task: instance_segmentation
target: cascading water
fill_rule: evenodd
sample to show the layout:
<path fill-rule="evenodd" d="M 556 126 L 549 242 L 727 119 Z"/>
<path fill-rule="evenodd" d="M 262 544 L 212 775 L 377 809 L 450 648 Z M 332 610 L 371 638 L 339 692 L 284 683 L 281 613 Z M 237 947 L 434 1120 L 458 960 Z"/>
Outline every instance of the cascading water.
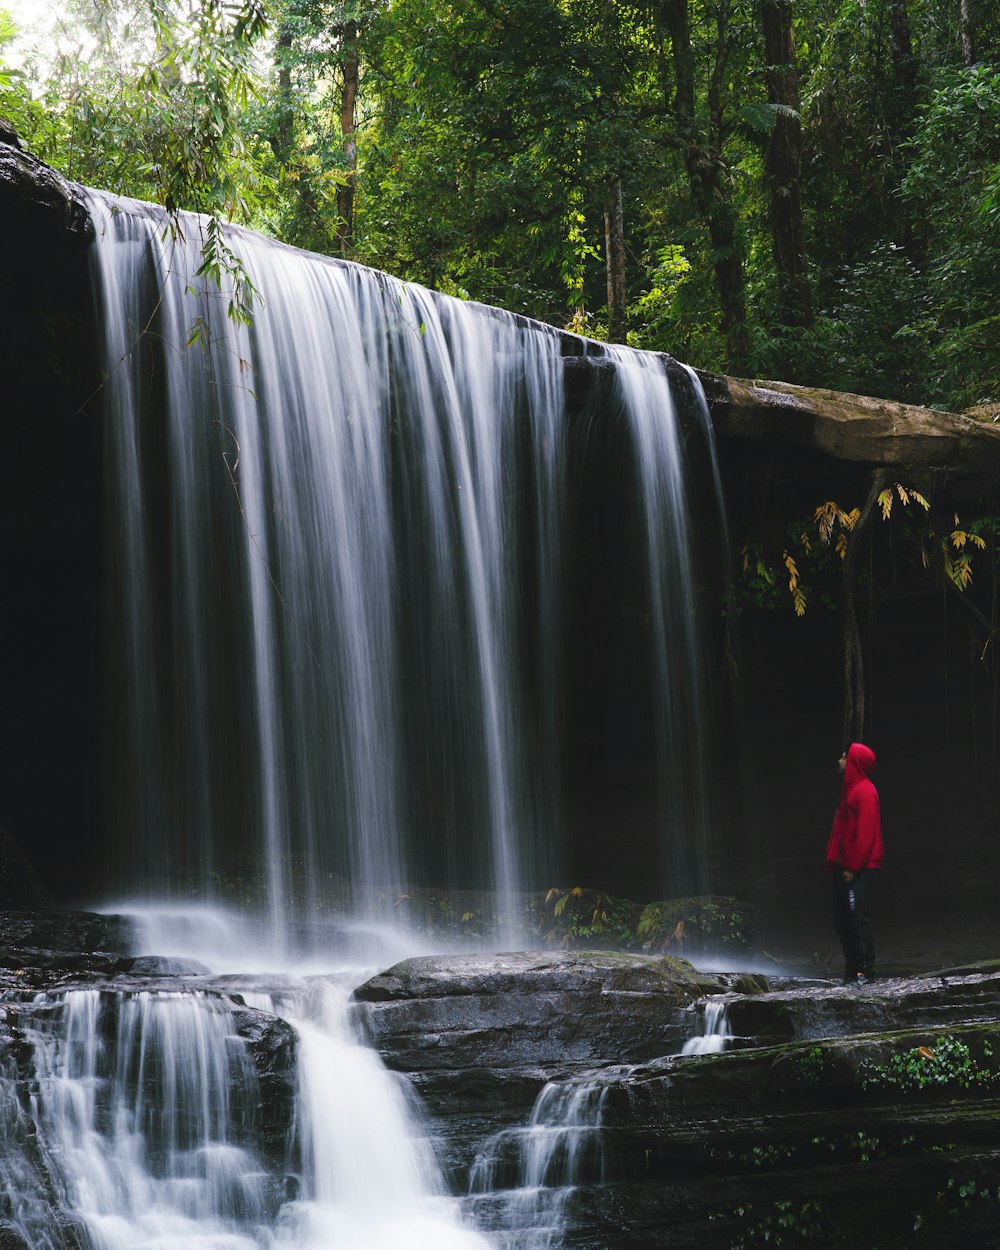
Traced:
<path fill-rule="evenodd" d="M 40 1000 L 26 1016 L 26 1034 L 33 1046 L 36 1093 L 34 1112 L 39 1147 L 54 1179 L 62 1213 L 73 1213 L 97 1250 L 130 1250 L 147 1245 L 167 1250 L 196 1246 L 209 1250 L 252 1250 L 261 1244 L 258 1234 L 272 1200 L 266 1172 L 251 1148 L 254 1111 L 258 1104 L 256 1073 L 244 1048 L 230 1034 L 229 1015 L 212 1000 L 192 993 L 127 995 L 80 989 L 57 998 Z M 20 1222 L 28 1245 L 61 1247 L 58 1226 L 52 1226 L 52 1212 L 27 1212 Z"/>
<path fill-rule="evenodd" d="M 682 1054 L 686 1056 L 693 1055 L 715 1054 L 724 1052 L 732 1038 L 732 1031 L 727 1014 L 726 1001 L 708 1000 L 701 1006 L 702 1024 L 702 1032 L 692 1037 L 683 1045 Z"/>
<path fill-rule="evenodd" d="M 538 604 L 549 615 L 557 498 L 553 466 L 559 463 L 559 339 L 545 331 L 526 338 L 513 318 L 476 316 L 414 288 L 248 238 L 255 281 L 267 295 L 250 328 L 233 326 L 185 293 L 199 259 L 196 221 L 188 244 L 161 237 L 162 224 L 134 204 L 102 215 L 102 267 L 109 362 L 108 401 L 116 500 L 114 545 L 125 604 L 118 680 L 129 690 L 122 773 L 142 780 L 126 800 L 126 824 L 138 837 L 153 893 L 174 887 L 179 864 L 199 884 L 250 867 L 263 873 L 276 934 L 292 900 L 310 911 L 324 882 L 344 879 L 362 900 L 422 876 L 419 828 L 433 820 L 436 873 L 512 896 L 522 876 L 525 846 L 540 845 L 527 796 L 533 767 L 545 773 L 544 750 L 518 739 L 520 630 L 510 589 L 525 540 L 512 499 L 527 495 L 540 546 Z M 197 309 L 211 328 L 200 347 L 182 347 Z M 236 819 L 246 865 L 218 844 Z M 159 374 L 163 395 L 149 395 L 149 374 Z M 162 874 L 164 847 L 171 851 L 172 873 Z"/>
<path fill-rule="evenodd" d="M 462 1223 L 458 1202 L 448 1195 L 416 1116 L 374 1052 L 358 1044 L 348 1023 L 348 990 L 322 977 L 276 995 L 248 990 L 245 998 L 293 1021 L 298 1037 L 298 1118 L 270 1158 L 261 1147 L 261 1092 L 247 1043 L 234 1029 L 233 1003 L 205 992 L 78 990 L 41 998 L 16 1010 L 30 1048 L 28 1083 L 33 1090 L 30 1122 L 12 1094 L 14 1074 L 0 1080 L 6 1124 L 0 1232 L 32 1250 L 333 1250 L 487 1250 L 488 1242 Z"/>
<path fill-rule="evenodd" d="M 607 1087 L 600 1077 L 547 1084 L 537 1099 L 527 1127 L 507 1129 L 491 1138 L 471 1169 L 469 1207 L 474 1214 L 477 1205 L 489 1207 L 489 1216 L 479 1216 L 505 1231 L 500 1244 L 514 1250 L 549 1250 L 559 1244 L 563 1228 L 563 1210 L 574 1186 L 584 1179 L 599 1184 L 602 1177 L 601 1114 Z"/>
<path fill-rule="evenodd" d="M 289 915 L 315 915 L 323 907 L 388 913 L 407 886 L 420 883 L 497 892 L 502 934 L 513 937 L 516 892 L 549 885 L 563 873 L 564 725 L 561 634 L 570 629 L 563 533 L 568 485 L 563 353 L 567 336 L 504 313 L 448 299 L 351 265 L 313 257 L 241 232 L 235 241 L 263 297 L 249 327 L 226 320 L 223 296 L 197 279 L 202 222 L 187 217 L 173 234 L 150 206 L 93 197 L 107 361 L 104 392 L 113 501 L 109 508 L 113 643 L 109 664 L 115 769 L 108 793 L 121 843 L 121 887 L 153 898 L 231 895 L 269 908 L 273 944 L 280 947 Z M 646 666 L 653 675 L 663 894 L 704 886 L 698 871 L 708 823 L 701 736 L 705 698 L 687 530 L 686 457 L 667 374 L 660 359 L 614 349 L 608 353 L 634 469 L 653 653 Z"/>
<path fill-rule="evenodd" d="M 502 1230 L 499 1244 L 512 1250 L 557 1250 L 565 1241 L 568 1205 L 579 1186 L 599 1186 L 611 1179 L 603 1131 L 604 1106 L 612 1081 L 619 1081 L 634 1069 L 627 1067 L 612 1068 L 545 1085 L 536 1100 L 526 1127 L 505 1128 L 487 1141 L 472 1167 L 466 1207 L 471 1219 L 489 1228 Z M 722 1053 L 732 1038 L 725 999 L 708 999 L 699 1006 L 700 1032 L 688 1038 L 675 1062 L 684 1057 Z"/>

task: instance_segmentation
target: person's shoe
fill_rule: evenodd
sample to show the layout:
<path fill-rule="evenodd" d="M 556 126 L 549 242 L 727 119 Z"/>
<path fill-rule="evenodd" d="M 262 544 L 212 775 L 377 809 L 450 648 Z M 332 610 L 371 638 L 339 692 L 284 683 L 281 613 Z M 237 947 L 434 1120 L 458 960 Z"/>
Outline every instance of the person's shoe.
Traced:
<path fill-rule="evenodd" d="M 859 988 L 868 985 L 872 983 L 872 978 L 868 975 L 862 972 L 857 974 L 856 978 L 854 980 L 854 984 Z"/>

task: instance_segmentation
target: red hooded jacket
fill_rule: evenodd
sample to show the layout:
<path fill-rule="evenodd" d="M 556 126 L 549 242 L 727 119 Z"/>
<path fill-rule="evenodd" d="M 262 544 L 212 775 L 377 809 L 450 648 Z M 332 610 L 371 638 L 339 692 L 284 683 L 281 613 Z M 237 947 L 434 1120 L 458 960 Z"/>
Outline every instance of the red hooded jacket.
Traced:
<path fill-rule="evenodd" d="M 852 743 L 848 749 L 839 804 L 828 843 L 826 861 L 828 869 L 840 868 L 855 872 L 868 868 L 879 868 L 883 858 L 883 846 L 878 793 L 869 776 L 875 765 L 875 753 L 862 743 Z"/>

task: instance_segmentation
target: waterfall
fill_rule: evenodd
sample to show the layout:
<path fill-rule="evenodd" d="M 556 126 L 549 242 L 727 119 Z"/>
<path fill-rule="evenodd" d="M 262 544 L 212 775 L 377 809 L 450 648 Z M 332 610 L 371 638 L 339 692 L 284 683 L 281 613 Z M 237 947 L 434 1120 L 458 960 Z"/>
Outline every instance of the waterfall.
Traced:
<path fill-rule="evenodd" d="M 474 1219 L 477 1207 L 483 1208 L 479 1218 L 489 1226 L 505 1230 L 501 1244 L 515 1250 L 552 1250 L 560 1244 L 564 1228 L 564 1209 L 574 1187 L 580 1183 L 600 1183 L 604 1178 L 600 1128 L 607 1083 L 600 1076 L 546 1084 L 536 1100 L 527 1127 L 506 1129 L 491 1138 L 475 1161 L 470 1178 L 470 1197 L 467 1202 Z"/>
<path fill-rule="evenodd" d="M 684 1056 L 714 1054 L 724 1052 L 732 1038 L 732 1030 L 728 1018 L 726 1001 L 709 999 L 700 1008 L 702 1032 L 687 1039 L 681 1052 Z"/>
<path fill-rule="evenodd" d="M 41 997 L 16 1009 L 31 1053 L 20 1079 L 32 1089 L 30 1116 L 18 1105 L 15 1072 L 0 1073 L 0 1108 L 5 1119 L 0 1233 L 34 1250 L 330 1250 L 487 1250 L 489 1242 L 463 1224 L 458 1202 L 449 1195 L 422 1132 L 419 1114 L 373 1052 L 357 1043 L 348 1021 L 348 989 L 331 979 L 320 978 L 277 993 L 247 990 L 246 999 L 290 1019 L 298 1034 L 297 1120 L 276 1159 L 261 1150 L 259 1082 L 246 1043 L 234 1030 L 231 1004 L 204 992 L 76 990 Z"/>
<path fill-rule="evenodd" d="M 244 1048 L 231 1037 L 228 1015 L 216 1002 L 193 993 L 128 995 L 79 989 L 59 998 L 41 999 L 27 1017 L 34 1054 L 34 1122 L 38 1126 L 37 1141 L 57 1190 L 53 1197 L 80 1221 L 96 1250 L 130 1250 L 152 1244 L 160 1250 L 256 1250 L 271 1196 L 266 1171 L 252 1148 L 254 1111 L 258 1103 L 256 1073 Z M 20 1221 L 28 1246 L 61 1248 L 51 1210 L 25 1212 Z"/>
<path fill-rule="evenodd" d="M 487 891 L 496 899 L 495 932 L 509 944 L 518 932 L 518 891 L 545 888 L 566 874 L 574 825 L 593 804 L 573 790 L 610 753 L 579 732 L 581 705 L 621 686 L 617 660 L 568 657 L 597 609 L 579 566 L 588 553 L 566 518 L 580 515 L 565 391 L 564 353 L 593 354 L 598 348 L 510 314 L 446 298 L 351 264 L 309 255 L 239 230 L 231 238 L 263 296 L 249 325 L 226 317 L 226 295 L 197 276 L 204 222 L 192 216 L 170 226 L 159 209 L 94 194 L 108 468 L 108 712 L 113 760 L 106 788 L 121 890 L 133 897 L 224 900 L 268 918 L 271 947 L 280 955 L 290 918 L 337 911 L 391 919 L 414 885 Z M 656 775 L 655 816 L 637 818 L 643 838 L 659 827 L 659 895 L 704 889 L 708 829 L 703 628 L 695 595 L 690 444 L 711 442 L 707 415 L 685 387 L 686 428 L 661 358 L 610 348 L 602 359 L 614 372 L 615 437 L 627 441 L 630 467 L 615 489 L 629 502 L 626 529 L 612 536 L 640 571 L 599 610 L 630 620 L 650 652 L 638 657 L 631 633 L 614 644 L 630 670 L 621 713 L 639 740 L 637 759 Z M 629 773 L 605 785 L 616 802 Z M 647 851 L 631 853 L 648 880 Z"/>

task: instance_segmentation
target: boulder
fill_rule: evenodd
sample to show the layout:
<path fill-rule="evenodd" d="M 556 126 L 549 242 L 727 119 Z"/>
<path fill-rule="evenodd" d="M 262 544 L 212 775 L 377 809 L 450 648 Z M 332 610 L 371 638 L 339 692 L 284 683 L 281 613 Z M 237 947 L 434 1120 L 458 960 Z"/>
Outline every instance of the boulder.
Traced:
<path fill-rule="evenodd" d="M 0 204 L 5 222 L 13 232 L 25 232 L 37 239 L 46 239 L 57 244 L 85 244 L 94 238 L 94 228 L 81 191 L 54 169 L 23 149 L 10 123 L 0 119 Z M 12 232 L 6 236 L 9 247 L 14 236 Z"/>
<path fill-rule="evenodd" d="M 233 1011 L 234 1032 L 244 1040 L 253 1061 L 259 1083 L 260 1107 L 257 1122 L 258 1145 L 263 1155 L 279 1170 L 287 1167 L 290 1160 L 290 1144 L 295 1136 L 297 1033 L 287 1021 L 271 1014 L 236 1004 Z"/>
<path fill-rule="evenodd" d="M 407 960 L 364 983 L 354 994 L 359 1020 L 368 1038 L 389 1068 L 407 1074 L 432 1120 L 441 1145 L 444 1165 L 460 1189 L 483 1142 L 501 1126 L 524 1123 L 540 1090 L 552 1077 L 608 1064 L 631 1062 L 679 1051 L 699 1023 L 691 1004 L 706 994 L 726 988 L 722 978 L 701 976 L 685 960 L 608 952 L 533 952 L 424 957 Z"/>
<path fill-rule="evenodd" d="M 833 460 L 910 470 L 947 469 L 949 474 L 979 485 L 994 481 L 1000 464 L 1000 427 L 983 414 L 967 415 L 950 413 L 868 396 L 862 396 L 780 382 L 736 378 L 696 370 L 704 389 L 717 439 L 782 447 L 786 455 L 796 450 L 822 453 Z"/>
<path fill-rule="evenodd" d="M 407 1072 L 451 1071 L 475 1067 L 570 1068 L 641 1059 L 678 1050 L 689 1035 L 692 1020 L 687 1010 L 697 998 L 723 987 L 719 979 L 698 974 L 685 960 L 608 952 L 534 952 L 421 957 L 407 960 L 363 984 L 354 994 L 368 1036 L 390 1067 Z"/>
<path fill-rule="evenodd" d="M 127 917 L 79 911 L 0 912 L 0 988 L 16 990 L 23 988 L 50 988 L 72 981 L 111 977 L 129 971 L 135 961 L 131 955 L 134 940 L 131 921 Z"/>

